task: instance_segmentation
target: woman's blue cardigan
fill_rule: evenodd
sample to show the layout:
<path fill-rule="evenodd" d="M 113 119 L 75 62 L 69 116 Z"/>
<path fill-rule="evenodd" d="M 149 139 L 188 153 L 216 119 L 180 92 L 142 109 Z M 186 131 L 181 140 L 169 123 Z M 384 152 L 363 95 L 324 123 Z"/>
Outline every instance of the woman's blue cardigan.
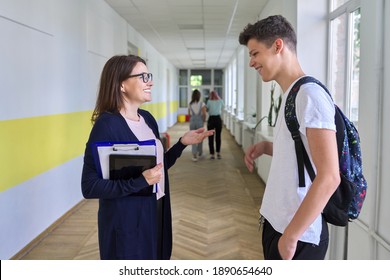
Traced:
<path fill-rule="evenodd" d="M 125 119 L 118 113 L 102 113 L 96 121 L 91 131 L 89 139 L 86 145 L 81 183 L 82 194 L 86 199 L 99 198 L 98 223 L 98 234 L 100 255 L 101 259 L 170 259 L 172 250 L 172 226 L 168 170 L 181 155 L 186 146 L 179 141 L 168 150 L 164 155 L 165 196 L 158 201 L 162 208 L 162 225 L 158 226 L 159 222 L 157 215 L 157 204 L 156 195 L 144 196 L 135 195 L 138 192 L 149 185 L 143 176 L 128 180 L 109 180 L 101 178 L 96 167 L 92 149 L 95 142 L 121 142 L 138 140 L 129 127 Z M 157 122 L 149 112 L 139 109 L 138 113 L 144 118 L 147 125 L 151 128 L 157 139 L 160 139 Z M 158 236 L 162 236 L 161 248 L 158 249 Z"/>

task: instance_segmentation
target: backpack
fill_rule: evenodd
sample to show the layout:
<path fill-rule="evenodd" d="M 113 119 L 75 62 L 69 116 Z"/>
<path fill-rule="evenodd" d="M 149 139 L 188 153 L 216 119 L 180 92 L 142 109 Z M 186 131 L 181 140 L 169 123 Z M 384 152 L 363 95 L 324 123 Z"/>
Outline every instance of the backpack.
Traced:
<path fill-rule="evenodd" d="M 335 104 L 335 116 L 336 132 L 339 160 L 339 164 L 341 181 L 339 186 L 329 200 L 322 213 L 325 220 L 329 223 L 338 226 L 346 226 L 348 222 L 356 219 L 359 215 L 366 195 L 367 183 L 362 171 L 362 162 L 359 133 L 353 124 L 343 113 L 339 107 Z M 301 85 L 307 83 L 315 83 L 320 86 L 331 96 L 327 88 L 320 82 L 314 78 L 309 76 L 305 76 L 297 81 L 293 86 L 286 99 L 285 114 L 286 123 L 294 141 L 298 165 L 299 187 L 305 187 L 304 166 L 313 182 L 315 174 L 307 153 L 301 139 L 295 108 L 295 99 Z"/>

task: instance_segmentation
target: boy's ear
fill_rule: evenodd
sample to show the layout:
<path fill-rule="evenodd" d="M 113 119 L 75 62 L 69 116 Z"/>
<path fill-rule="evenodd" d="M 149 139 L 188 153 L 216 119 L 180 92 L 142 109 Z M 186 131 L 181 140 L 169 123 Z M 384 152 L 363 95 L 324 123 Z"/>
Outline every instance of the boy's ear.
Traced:
<path fill-rule="evenodd" d="M 276 39 L 274 43 L 275 53 L 280 53 L 280 52 L 283 48 L 284 47 L 284 43 L 282 39 L 281 38 L 277 38 L 279 39 Z"/>

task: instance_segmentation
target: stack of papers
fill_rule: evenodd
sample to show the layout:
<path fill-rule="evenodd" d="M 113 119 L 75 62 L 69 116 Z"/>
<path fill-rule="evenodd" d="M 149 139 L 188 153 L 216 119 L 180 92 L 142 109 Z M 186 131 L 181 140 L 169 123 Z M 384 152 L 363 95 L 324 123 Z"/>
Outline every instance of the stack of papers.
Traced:
<path fill-rule="evenodd" d="M 103 179 L 128 179 L 139 176 L 144 170 L 152 168 L 156 165 L 156 144 L 155 140 L 146 140 L 148 141 L 128 142 L 98 142 L 94 143 L 94 150 L 93 148 L 95 162 L 98 171 Z"/>

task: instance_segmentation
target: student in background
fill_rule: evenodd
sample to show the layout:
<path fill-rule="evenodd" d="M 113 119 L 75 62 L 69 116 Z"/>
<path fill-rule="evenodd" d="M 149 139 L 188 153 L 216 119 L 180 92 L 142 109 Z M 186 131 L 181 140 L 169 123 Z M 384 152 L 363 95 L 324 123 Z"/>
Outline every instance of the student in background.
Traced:
<path fill-rule="evenodd" d="M 221 159 L 221 153 L 220 155 L 221 145 L 222 119 L 221 115 L 224 104 L 223 100 L 221 99 L 216 91 L 211 91 L 209 100 L 208 100 L 206 105 L 209 116 L 207 126 L 207 130 L 215 130 L 215 150 L 214 147 L 214 135 L 209 136 L 209 145 L 210 159 L 215 159 L 215 151 L 216 151 L 218 159 Z"/>
<path fill-rule="evenodd" d="M 201 98 L 201 94 L 199 90 L 195 89 L 192 94 L 191 102 L 189 104 L 188 110 L 188 114 L 190 117 L 190 130 L 195 130 L 203 127 L 206 119 L 206 108 L 205 103 L 200 100 Z M 193 156 L 191 160 L 196 161 L 203 156 L 203 142 L 200 142 L 200 143 L 192 145 L 192 152 Z"/>
<path fill-rule="evenodd" d="M 284 114 L 279 115 L 275 129 L 276 133 L 273 142 L 264 141 L 256 143 L 247 149 L 244 160 L 250 172 L 254 169 L 254 160 L 264 154 L 272 156 L 272 161 L 263 199 L 261 204 L 260 213 L 264 219 L 262 241 L 265 259 L 324 259 L 327 251 L 329 239 L 328 227 L 321 213 L 329 199 L 338 186 L 340 181 L 337 146 L 335 131 L 335 107 L 331 98 L 322 87 L 314 83 L 309 83 L 301 86 L 296 98 L 296 107 L 301 137 L 311 160 L 316 171 L 316 177 L 312 183 L 307 173 L 305 179 L 306 187 L 299 187 L 297 174 L 298 170 L 294 142 L 287 127 Z M 305 75 L 298 60 L 296 52 L 297 39 L 295 31 L 289 22 L 282 16 L 277 15 L 265 18 L 253 24 L 248 24 L 241 33 L 239 37 L 240 44 L 247 46 L 250 58 L 250 64 L 259 74 L 264 82 L 276 81 L 284 92 L 280 111 L 284 112 L 287 96 L 296 81 Z"/>
<path fill-rule="evenodd" d="M 150 113 L 139 108 L 143 103 L 151 101 L 153 81 L 145 62 L 142 58 L 132 55 L 111 57 L 106 63 L 101 74 L 99 90 L 95 108 L 92 117 L 93 127 L 86 145 L 82 175 L 81 186 L 83 196 L 88 199 L 99 198 L 98 223 L 98 234 L 100 255 L 101 259 L 170 259 L 172 250 L 172 233 L 171 210 L 168 174 L 168 170 L 177 160 L 186 146 L 198 143 L 202 141 L 213 133 L 202 128 L 187 132 L 165 154 L 160 138 L 157 122 Z M 101 179 L 93 157 L 92 144 L 96 142 L 120 142 L 149 140 L 156 139 L 157 147 L 157 166 L 144 171 L 141 176 L 127 180 L 117 180 Z M 147 195 L 143 194 L 141 190 L 158 183 L 158 192 Z"/>

